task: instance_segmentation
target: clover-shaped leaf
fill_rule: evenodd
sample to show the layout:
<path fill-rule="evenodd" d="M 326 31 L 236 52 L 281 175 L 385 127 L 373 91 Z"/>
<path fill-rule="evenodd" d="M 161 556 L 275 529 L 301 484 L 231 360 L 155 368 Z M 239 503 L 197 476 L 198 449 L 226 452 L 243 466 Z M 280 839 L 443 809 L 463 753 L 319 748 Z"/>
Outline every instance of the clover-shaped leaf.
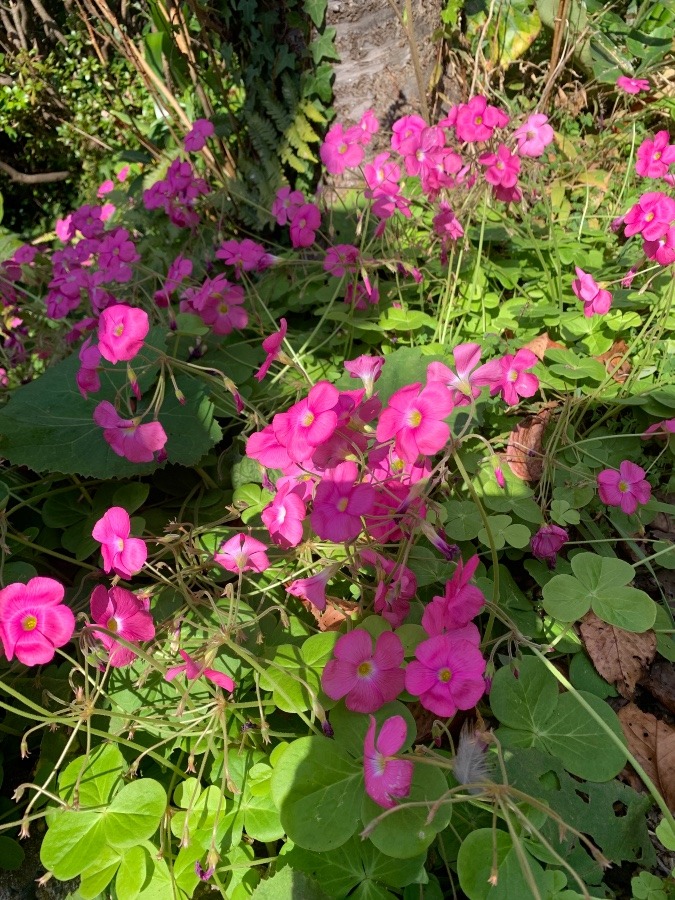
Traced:
<path fill-rule="evenodd" d="M 492 711 L 501 724 L 496 734 L 505 747 L 534 747 L 559 758 L 567 770 L 573 774 L 594 781 L 605 781 L 615 776 L 626 763 L 627 753 L 609 741 L 606 730 L 579 702 L 573 693 L 559 695 L 557 681 L 540 660 L 532 657 L 523 657 L 515 667 L 504 667 L 495 673 L 490 694 Z M 623 739 L 621 728 L 615 714 L 610 707 L 596 696 L 583 692 L 577 692 L 614 734 Z"/>
<path fill-rule="evenodd" d="M 559 575 L 552 578 L 543 588 L 543 605 L 546 612 L 554 618 L 564 622 L 572 622 L 582 618 L 591 609 L 601 620 L 623 630 L 641 633 L 651 628 L 655 620 L 657 607 L 653 600 L 643 591 L 627 586 L 634 576 L 634 568 L 627 562 L 611 557 L 604 557 L 591 553 L 581 553 L 574 557 L 571 564 L 574 575 Z"/>

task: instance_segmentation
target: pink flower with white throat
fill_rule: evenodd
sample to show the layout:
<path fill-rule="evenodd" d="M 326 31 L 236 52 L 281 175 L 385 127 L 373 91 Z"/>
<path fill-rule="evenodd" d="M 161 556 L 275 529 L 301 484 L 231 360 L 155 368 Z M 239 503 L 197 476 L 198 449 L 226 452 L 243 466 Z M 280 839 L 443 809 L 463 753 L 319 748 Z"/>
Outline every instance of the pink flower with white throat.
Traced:
<path fill-rule="evenodd" d="M 518 153 L 522 156 L 534 158 L 541 156 L 546 148 L 554 139 L 554 130 L 548 123 L 548 118 L 545 114 L 537 113 L 529 116 L 525 123 L 514 131 L 514 136 L 518 143 Z"/>
<path fill-rule="evenodd" d="M 113 634 L 107 634 L 99 630 L 95 631 L 96 638 L 109 652 L 109 664 L 113 667 L 122 667 L 130 664 L 137 656 L 133 649 L 123 646 L 113 635 L 132 643 L 152 640 L 155 635 L 155 629 L 147 598 L 142 598 L 121 587 L 114 587 L 108 590 L 100 584 L 93 590 L 90 601 L 91 614 L 94 622 Z"/>
<path fill-rule="evenodd" d="M 211 121 L 207 119 L 197 119 L 193 124 L 192 128 L 184 138 L 184 147 L 187 152 L 195 152 L 200 150 L 205 146 L 207 139 L 214 134 L 215 129 Z"/>
<path fill-rule="evenodd" d="M 578 267 L 575 267 L 577 277 L 572 284 L 572 289 L 574 293 L 584 304 L 584 316 L 589 318 L 596 314 L 602 315 L 608 312 L 611 307 L 612 301 L 612 294 L 607 290 L 601 289 L 592 276 Z"/>
<path fill-rule="evenodd" d="M 179 674 L 184 673 L 188 681 L 193 681 L 198 678 L 203 677 L 222 688 L 229 693 L 233 692 L 236 685 L 232 678 L 217 670 L 206 667 L 204 663 L 199 663 L 184 650 L 178 652 L 185 662 L 181 665 L 168 668 L 164 679 L 169 682 L 173 681 Z"/>
<path fill-rule="evenodd" d="M 101 401 L 94 410 L 93 418 L 96 423 L 104 429 L 103 436 L 105 440 L 116 454 L 125 458 L 132 462 L 153 462 L 155 458 L 155 452 L 162 453 L 167 440 L 167 436 L 161 424 L 157 421 L 142 423 L 140 416 L 130 420 L 122 419 L 109 401 Z"/>
<path fill-rule="evenodd" d="M 108 573 L 113 571 L 118 575 L 127 579 L 140 572 L 147 558 L 147 546 L 143 539 L 130 537 L 131 529 L 130 517 L 126 510 L 120 507 L 112 507 L 96 522 L 91 536 L 102 544 L 101 551 L 104 562 L 104 571 Z"/>
<path fill-rule="evenodd" d="M 392 632 L 383 632 L 377 638 L 373 650 L 373 637 L 364 629 L 356 629 L 339 638 L 334 648 L 333 657 L 326 665 L 322 677 L 322 688 L 331 699 L 338 700 L 344 697 L 347 709 L 357 712 L 367 713 L 374 712 L 386 703 L 393 701 L 403 689 L 405 676 L 403 671 L 404 649 L 400 638 Z"/>
<path fill-rule="evenodd" d="M 647 503 L 651 496 L 651 486 L 645 477 L 645 470 L 628 460 L 620 462 L 619 470 L 611 469 L 606 469 L 598 474 L 597 479 L 600 500 L 607 505 L 619 507 L 625 514 L 630 515 L 634 514 L 639 506 Z"/>
<path fill-rule="evenodd" d="M 450 427 L 443 420 L 451 413 L 453 406 L 452 398 L 446 386 L 438 382 L 430 382 L 424 387 L 419 383 L 412 384 L 395 392 L 389 400 L 389 404 L 380 416 L 376 432 L 377 440 L 381 442 L 394 438 L 396 451 L 406 462 L 414 463 L 420 455 L 433 455 L 445 446 L 450 435 Z"/>
<path fill-rule="evenodd" d="M 413 763 L 408 760 L 398 760 L 393 757 L 399 753 L 406 742 L 407 734 L 407 725 L 402 716 L 392 716 L 384 722 L 376 738 L 376 719 L 372 715 L 368 718 L 370 723 L 364 742 L 364 777 L 366 793 L 375 803 L 384 808 L 394 808 L 397 799 L 405 797 L 409 794 L 413 775 Z"/>
<path fill-rule="evenodd" d="M 247 571 L 261 572 L 269 568 L 270 564 L 267 554 L 267 545 L 249 535 L 237 534 L 222 544 L 219 550 L 214 556 L 215 561 L 226 570 L 236 573 Z"/>
<path fill-rule="evenodd" d="M 149 321 L 147 313 L 143 310 L 130 307 L 124 304 L 117 304 L 102 311 L 99 321 L 98 336 L 98 348 L 102 357 L 113 364 L 122 361 L 128 361 L 132 359 L 138 354 L 149 331 Z"/>
<path fill-rule="evenodd" d="M 510 406 L 517 405 L 521 397 L 529 398 L 537 392 L 539 385 L 538 379 L 534 374 L 528 373 L 527 369 L 534 367 L 538 362 L 537 356 L 530 350 L 522 348 L 514 354 L 507 354 L 482 366 L 481 378 L 484 384 L 490 384 L 490 395 L 494 396 L 501 393 L 505 403 Z"/>

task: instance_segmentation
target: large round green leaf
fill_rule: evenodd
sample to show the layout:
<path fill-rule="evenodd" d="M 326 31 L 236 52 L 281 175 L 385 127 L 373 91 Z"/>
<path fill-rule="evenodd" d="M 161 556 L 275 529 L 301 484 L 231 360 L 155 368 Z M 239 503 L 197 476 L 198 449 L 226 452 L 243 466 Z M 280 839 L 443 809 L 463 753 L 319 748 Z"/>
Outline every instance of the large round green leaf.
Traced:
<path fill-rule="evenodd" d="M 513 845 L 513 840 L 507 832 L 485 828 L 469 834 L 460 847 L 457 862 L 457 868 L 461 889 L 469 900 L 512 900 L 534 896 L 530 883 L 535 883 L 541 897 L 547 896 L 542 867 L 522 846 L 522 863 Z"/>
<path fill-rule="evenodd" d="M 281 823 L 290 839 L 303 848 L 319 851 L 326 851 L 339 847 L 349 839 L 358 827 L 363 787 L 362 763 L 334 742 L 324 737 L 305 737 L 293 742 L 280 758 L 272 777 L 272 797 L 280 813 Z"/>

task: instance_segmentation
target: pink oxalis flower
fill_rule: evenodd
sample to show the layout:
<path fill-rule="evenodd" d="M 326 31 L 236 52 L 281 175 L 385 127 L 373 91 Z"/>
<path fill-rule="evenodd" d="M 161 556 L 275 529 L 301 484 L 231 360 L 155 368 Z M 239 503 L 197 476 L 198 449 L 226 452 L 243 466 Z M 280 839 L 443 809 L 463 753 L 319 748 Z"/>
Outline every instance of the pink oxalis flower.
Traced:
<path fill-rule="evenodd" d="M 310 521 L 313 529 L 320 538 L 341 543 L 351 542 L 362 532 L 362 517 L 372 511 L 376 496 L 374 488 L 369 484 L 357 484 L 358 470 L 356 463 L 349 461 L 340 464 L 326 472 L 317 489 Z"/>
<path fill-rule="evenodd" d="M 599 473 L 597 478 L 600 500 L 607 505 L 620 507 L 622 511 L 628 515 L 634 514 L 639 505 L 644 505 L 649 501 L 651 494 L 651 486 L 645 477 L 645 471 L 639 465 L 627 460 L 620 462 L 619 471 L 612 469 L 606 469 Z"/>
<path fill-rule="evenodd" d="M 286 592 L 300 599 L 308 601 L 319 611 L 323 611 L 326 607 L 327 603 L 326 592 L 327 584 L 331 577 L 335 574 L 336 566 L 328 566 L 317 574 L 309 577 L 295 580 L 286 586 Z"/>
<path fill-rule="evenodd" d="M 577 277 L 572 283 L 572 289 L 574 293 L 584 304 L 584 316 L 589 318 L 596 314 L 601 315 L 608 312 L 612 303 L 612 296 L 609 291 L 600 287 L 590 274 L 586 273 L 580 267 L 575 267 Z"/>
<path fill-rule="evenodd" d="M 637 151 L 636 170 L 637 174 L 643 177 L 656 179 L 664 177 L 668 172 L 669 167 L 675 162 L 675 145 L 670 145 L 670 136 L 668 131 L 663 130 L 656 133 L 653 139 L 645 139 Z"/>
<path fill-rule="evenodd" d="M 367 398 L 372 395 L 374 388 L 374 384 L 380 376 L 386 358 L 378 356 L 362 355 L 353 360 L 347 360 L 343 363 L 345 368 L 352 378 L 360 378 L 364 386 Z"/>
<path fill-rule="evenodd" d="M 390 398 L 388 407 L 380 415 L 376 433 L 377 440 L 382 442 L 394 438 L 396 452 L 407 462 L 414 463 L 420 455 L 433 455 L 445 446 L 450 435 L 450 428 L 444 420 L 452 411 L 453 405 L 451 394 L 444 385 L 438 382 L 430 382 L 424 387 L 417 383 L 405 387 L 395 392 Z"/>
<path fill-rule="evenodd" d="M 267 547 L 264 543 L 248 535 L 239 533 L 222 544 L 219 550 L 214 556 L 215 561 L 226 570 L 236 573 L 247 571 L 261 572 L 269 568 L 270 563 L 266 553 Z"/>
<path fill-rule="evenodd" d="M 125 458 L 132 462 L 154 462 L 155 452 L 162 452 L 167 440 L 167 436 L 161 424 L 157 421 L 142 423 L 140 417 L 128 420 L 122 419 L 109 401 L 102 401 L 95 409 L 93 415 L 94 421 L 104 429 L 103 437 L 116 454 Z"/>
<path fill-rule="evenodd" d="M 446 583 L 444 596 L 435 596 L 425 609 L 421 624 L 431 637 L 443 632 L 461 628 L 466 625 L 482 611 L 486 599 L 478 587 L 470 584 L 479 562 L 479 557 L 475 555 L 465 563 L 460 559 L 452 576 Z"/>
<path fill-rule="evenodd" d="M 193 681 L 202 676 L 211 681 L 231 694 L 235 688 L 235 683 L 232 678 L 219 671 L 198 663 L 184 650 L 178 650 L 184 661 L 182 665 L 175 666 L 168 669 L 164 679 L 170 682 L 180 674 L 184 672 L 188 681 Z"/>
<path fill-rule="evenodd" d="M 374 712 L 386 703 L 393 701 L 403 689 L 405 676 L 401 666 L 404 659 L 404 650 L 400 638 L 392 632 L 384 632 L 377 637 L 374 650 L 372 636 L 364 629 L 356 629 L 339 637 L 334 649 L 334 657 L 326 664 L 322 677 L 322 689 L 331 699 L 338 700 L 344 697 L 347 708 L 356 712 L 369 713 Z"/>
<path fill-rule="evenodd" d="M 98 348 L 102 357 L 113 364 L 122 361 L 127 361 L 132 359 L 138 354 L 149 331 L 149 319 L 147 313 L 143 310 L 130 307 L 124 304 L 117 304 L 102 311 L 99 321 L 98 336 Z"/>
<path fill-rule="evenodd" d="M 617 87 L 625 93 L 633 95 L 650 90 L 650 83 L 648 79 L 640 78 L 633 78 L 626 76 L 621 76 L 617 78 L 616 83 Z"/>
<path fill-rule="evenodd" d="M 193 152 L 201 150 L 205 145 L 208 138 L 212 136 L 215 130 L 212 122 L 207 119 L 197 119 L 193 124 L 192 128 L 184 138 L 184 147 L 187 152 Z"/>
<path fill-rule="evenodd" d="M 481 367 L 481 378 L 484 383 L 490 384 L 490 395 L 494 396 L 501 393 L 505 403 L 510 406 L 518 404 L 520 397 L 531 397 L 537 392 L 539 385 L 538 377 L 525 371 L 538 363 L 538 357 L 530 350 L 522 348 L 514 354 L 507 354 L 497 360 L 493 360 Z"/>
<path fill-rule="evenodd" d="M 315 204 L 307 203 L 302 206 L 294 210 L 290 222 L 289 232 L 293 248 L 303 248 L 311 246 L 315 242 L 316 233 L 321 223 L 321 216 L 318 208 Z"/>
<path fill-rule="evenodd" d="M 22 663 L 28 666 L 49 663 L 52 659 L 56 649 L 68 643 L 74 633 L 75 619 L 72 609 L 62 604 L 65 587 L 53 579 L 44 577 L 34 577 L 26 583 L 12 583 L 0 591 L 0 637 L 6 657 L 10 662 L 15 656 Z"/>
<path fill-rule="evenodd" d="M 409 663 L 405 673 L 405 687 L 408 692 L 419 697 L 422 705 L 435 714 L 447 718 L 453 716 L 459 708 L 464 710 L 473 708 L 485 691 L 485 681 L 483 675 L 486 664 L 476 644 L 466 638 L 466 631 L 462 629 L 459 637 L 452 634 L 443 634 L 432 637 L 418 645 L 415 651 L 416 659 Z"/>
<path fill-rule="evenodd" d="M 406 741 L 407 733 L 407 725 L 402 716 L 394 716 L 385 720 L 376 738 L 376 719 L 371 714 L 364 744 L 364 776 L 366 793 L 375 803 L 384 808 L 393 808 L 396 804 L 396 799 L 406 797 L 410 791 L 414 767 L 412 761 L 393 759 L 394 755 L 400 752 Z"/>
<path fill-rule="evenodd" d="M 549 568 L 553 569 L 556 564 L 558 554 L 564 545 L 569 539 L 569 535 L 567 530 L 555 524 L 544 525 L 532 536 L 530 544 L 532 553 L 536 558 L 546 562 Z"/>
<path fill-rule="evenodd" d="M 155 629 L 153 619 L 149 609 L 149 598 L 142 598 L 121 587 L 114 587 L 109 590 L 99 584 L 92 593 L 90 603 L 91 614 L 94 622 L 126 641 L 133 643 L 151 640 L 155 637 Z M 130 664 L 138 656 L 133 650 L 122 645 L 112 635 L 96 630 L 96 638 L 109 652 L 109 664 L 113 667 L 122 667 Z"/>
<path fill-rule="evenodd" d="M 275 332 L 267 337 L 262 342 L 262 348 L 267 354 L 266 358 L 259 370 L 254 375 L 257 381 L 262 381 L 266 375 L 272 363 L 278 356 L 287 332 L 287 320 L 281 317 L 279 331 Z"/>
<path fill-rule="evenodd" d="M 92 532 L 92 537 L 102 544 L 101 551 L 104 562 L 104 569 L 106 573 L 113 571 L 118 575 L 127 579 L 140 572 L 147 558 L 147 546 L 143 539 L 130 537 L 131 529 L 130 517 L 126 510 L 120 507 L 111 507 L 96 523 Z"/>
<path fill-rule="evenodd" d="M 554 130 L 548 123 L 548 117 L 544 114 L 539 113 L 530 115 L 526 121 L 513 132 L 518 144 L 518 153 L 522 156 L 534 158 L 541 156 L 546 148 L 554 139 Z"/>

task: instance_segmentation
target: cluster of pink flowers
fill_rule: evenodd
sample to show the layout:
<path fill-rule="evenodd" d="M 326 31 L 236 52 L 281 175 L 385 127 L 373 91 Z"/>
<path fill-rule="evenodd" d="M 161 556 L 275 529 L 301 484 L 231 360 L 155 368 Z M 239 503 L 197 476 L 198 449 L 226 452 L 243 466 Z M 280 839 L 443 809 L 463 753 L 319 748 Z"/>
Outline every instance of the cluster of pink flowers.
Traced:
<path fill-rule="evenodd" d="M 180 308 L 181 312 L 190 312 L 200 317 L 205 324 L 209 326 L 215 335 L 226 335 L 237 329 L 243 329 L 248 324 L 248 314 L 243 305 L 245 301 L 244 288 L 229 281 L 223 273 L 212 278 L 208 278 L 198 287 L 187 288 L 181 296 Z"/>
<path fill-rule="evenodd" d="M 143 202 L 146 209 L 163 209 L 173 224 L 180 228 L 195 228 L 199 223 L 199 216 L 195 208 L 198 198 L 209 193 L 209 187 L 204 179 L 196 176 L 190 162 L 177 159 L 171 163 L 164 178 L 154 183 L 151 187 L 144 191 Z"/>

